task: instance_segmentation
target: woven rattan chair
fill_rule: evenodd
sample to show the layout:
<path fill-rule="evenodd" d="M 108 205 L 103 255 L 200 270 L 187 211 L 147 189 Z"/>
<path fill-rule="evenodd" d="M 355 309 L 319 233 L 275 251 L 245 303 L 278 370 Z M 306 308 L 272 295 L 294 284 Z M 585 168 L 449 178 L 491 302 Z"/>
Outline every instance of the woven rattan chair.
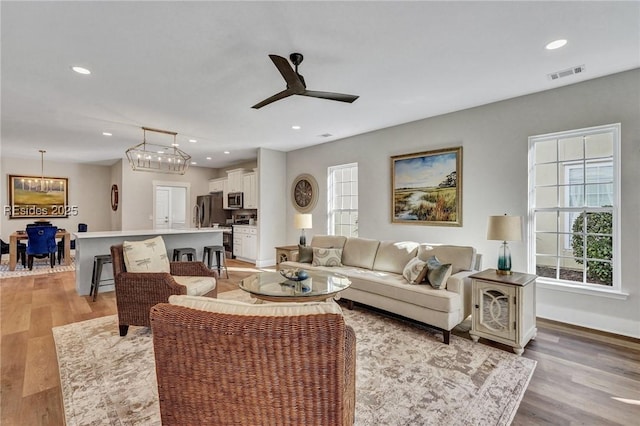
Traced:
<path fill-rule="evenodd" d="M 120 336 L 126 336 L 129 325 L 144 326 L 150 327 L 149 313 L 151 307 L 158 303 L 167 302 L 170 295 L 187 294 L 187 287 L 176 282 L 172 276 L 204 276 L 217 278 L 217 272 L 210 270 L 201 262 L 170 262 L 170 273 L 134 273 L 126 271 L 122 245 L 115 245 L 110 248 L 112 258 L 113 274 L 115 285 Z M 217 298 L 217 285 L 213 290 L 202 296 Z"/>
<path fill-rule="evenodd" d="M 355 412 L 355 332 L 345 323 L 341 314 L 302 315 L 278 317 L 213 313 L 170 304 L 159 304 L 151 309 L 151 319 L 162 425 L 169 425 L 317 425 L 336 426 L 353 424 Z"/>

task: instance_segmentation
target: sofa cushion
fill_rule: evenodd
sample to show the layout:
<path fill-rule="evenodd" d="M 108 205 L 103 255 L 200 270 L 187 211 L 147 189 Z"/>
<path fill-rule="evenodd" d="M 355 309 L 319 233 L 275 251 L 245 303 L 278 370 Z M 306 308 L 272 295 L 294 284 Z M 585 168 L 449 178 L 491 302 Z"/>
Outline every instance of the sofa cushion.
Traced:
<path fill-rule="evenodd" d="M 312 266 L 325 266 L 338 267 L 342 266 L 341 260 L 343 250 L 338 248 L 317 248 L 313 247 L 313 257 Z"/>
<path fill-rule="evenodd" d="M 379 245 L 376 255 L 373 267 L 374 270 L 391 272 L 399 274 L 402 274 L 405 266 L 411 259 L 416 257 L 419 245 L 417 242 L 406 241 L 402 242 L 388 241 L 382 241 Z"/>
<path fill-rule="evenodd" d="M 216 282 L 215 278 L 207 276 L 179 276 L 173 275 L 172 277 L 177 283 L 182 285 L 187 288 L 187 295 L 201 296 L 213 290 L 216 286 Z"/>
<path fill-rule="evenodd" d="M 450 291 L 437 290 L 429 285 L 408 285 L 402 275 L 383 272 L 363 270 L 364 269 L 354 269 L 346 273 L 352 282 L 349 288 L 371 293 L 441 312 L 454 312 L 460 310 L 462 305 L 460 294 Z"/>
<path fill-rule="evenodd" d="M 257 316 L 284 316 L 307 315 L 334 314 L 342 315 L 342 311 L 339 305 L 333 301 L 327 302 L 315 302 L 297 303 L 293 302 L 277 303 L 254 304 L 245 302 L 186 295 L 171 295 L 168 300 L 170 304 L 186 307 L 203 311 L 227 314 Z"/>
<path fill-rule="evenodd" d="M 441 245 L 420 244 L 417 255 L 421 260 L 426 261 L 432 256 L 435 256 L 443 263 L 452 265 L 452 274 L 455 274 L 461 271 L 473 270 L 475 265 L 476 252 L 475 248 L 467 246 Z"/>
<path fill-rule="evenodd" d="M 380 244 L 379 240 L 352 237 L 347 239 L 342 255 L 342 265 L 358 267 L 369 269 L 373 269 L 373 267 L 377 251 Z"/>
<path fill-rule="evenodd" d="M 312 247 L 325 248 L 343 248 L 348 237 L 343 236 L 321 235 L 317 235 L 312 238 L 311 245 Z"/>
<path fill-rule="evenodd" d="M 418 284 L 423 281 L 427 273 L 426 262 L 423 261 L 416 257 L 413 257 L 407 264 L 404 269 L 402 274 L 409 284 Z"/>
<path fill-rule="evenodd" d="M 311 263 L 313 259 L 313 248 L 310 246 L 306 246 L 298 245 L 298 262 L 305 263 Z"/>
<path fill-rule="evenodd" d="M 162 236 L 158 236 L 153 238 L 141 241 L 123 241 L 123 253 L 125 265 L 128 272 L 163 272 L 170 273 L 170 264 L 164 242 Z"/>
<path fill-rule="evenodd" d="M 442 264 L 436 256 L 432 256 L 426 261 L 427 277 L 427 281 L 433 288 L 442 290 L 446 289 L 447 280 L 451 276 L 452 270 L 452 264 Z"/>

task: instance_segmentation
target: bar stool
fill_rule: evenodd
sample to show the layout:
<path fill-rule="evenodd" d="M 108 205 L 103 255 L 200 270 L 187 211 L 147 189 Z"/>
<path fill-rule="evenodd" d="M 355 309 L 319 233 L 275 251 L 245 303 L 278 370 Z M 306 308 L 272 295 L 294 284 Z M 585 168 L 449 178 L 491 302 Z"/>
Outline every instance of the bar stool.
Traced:
<path fill-rule="evenodd" d="M 175 248 L 173 251 L 173 261 L 182 261 L 183 256 L 187 256 L 188 261 L 194 261 L 196 257 L 196 250 L 193 248 Z"/>
<path fill-rule="evenodd" d="M 97 296 L 99 287 L 104 286 L 101 282 L 108 281 L 112 282 L 115 280 L 112 278 L 103 280 L 102 275 L 103 265 L 112 263 L 111 255 L 106 254 L 104 255 L 98 255 L 94 256 L 94 260 L 92 278 L 90 296 L 93 295 L 93 301 L 96 301 Z"/>
<path fill-rule="evenodd" d="M 209 256 L 208 257 L 208 261 L 206 263 L 209 269 L 213 268 L 212 267 L 212 253 L 215 253 L 216 258 L 218 273 L 220 276 L 221 266 L 225 273 L 227 278 L 229 278 L 225 255 L 225 250 L 224 246 L 218 245 L 213 246 L 205 246 L 203 250 L 203 258 L 202 260 L 205 264 L 205 257 Z"/>

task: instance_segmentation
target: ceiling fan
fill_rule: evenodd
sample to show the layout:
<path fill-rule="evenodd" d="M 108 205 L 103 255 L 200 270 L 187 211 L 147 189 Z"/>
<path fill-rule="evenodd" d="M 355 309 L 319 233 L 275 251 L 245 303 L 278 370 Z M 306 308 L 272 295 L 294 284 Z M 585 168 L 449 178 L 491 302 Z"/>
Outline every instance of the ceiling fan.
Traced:
<path fill-rule="evenodd" d="M 351 103 L 355 101 L 360 96 L 339 93 L 307 90 L 305 81 L 302 75 L 298 74 L 298 67 L 303 60 L 303 55 L 299 53 L 292 53 L 289 58 L 295 67 L 295 72 L 286 59 L 280 56 L 271 54 L 269 56 L 283 77 L 287 84 L 287 88 L 255 105 L 251 108 L 257 109 L 276 101 L 294 95 L 299 95 Z"/>

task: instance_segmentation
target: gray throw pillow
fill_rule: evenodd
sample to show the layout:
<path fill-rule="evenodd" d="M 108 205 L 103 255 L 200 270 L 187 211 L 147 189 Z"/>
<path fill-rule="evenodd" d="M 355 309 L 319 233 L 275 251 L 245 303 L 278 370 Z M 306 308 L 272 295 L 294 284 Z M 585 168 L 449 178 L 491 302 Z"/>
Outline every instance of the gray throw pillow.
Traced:
<path fill-rule="evenodd" d="M 436 256 L 432 256 L 427 259 L 427 280 L 432 287 L 436 289 L 446 289 L 446 285 L 447 281 L 451 274 L 452 270 L 452 264 L 443 264 L 438 260 Z"/>
<path fill-rule="evenodd" d="M 298 245 L 298 262 L 305 263 L 311 263 L 313 260 L 313 248 L 309 246 L 306 246 Z"/>
<path fill-rule="evenodd" d="M 313 257 L 312 266 L 319 266 L 338 267 L 342 266 L 341 260 L 342 254 L 342 249 L 335 249 L 331 248 L 327 249 L 321 248 L 313 248 Z"/>

